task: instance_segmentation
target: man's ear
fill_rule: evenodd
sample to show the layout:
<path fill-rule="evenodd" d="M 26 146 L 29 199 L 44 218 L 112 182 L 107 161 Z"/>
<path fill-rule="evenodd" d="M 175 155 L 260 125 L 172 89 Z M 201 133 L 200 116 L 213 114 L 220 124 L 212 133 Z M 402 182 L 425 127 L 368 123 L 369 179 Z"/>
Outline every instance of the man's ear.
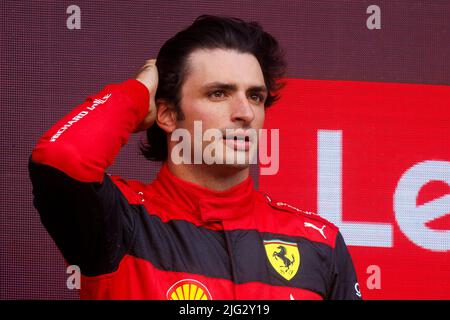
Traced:
<path fill-rule="evenodd" d="M 177 114 L 173 105 L 164 99 L 158 99 L 156 102 L 157 107 L 156 122 L 161 129 L 162 129 L 167 133 L 173 132 L 176 128 L 177 118 Z"/>

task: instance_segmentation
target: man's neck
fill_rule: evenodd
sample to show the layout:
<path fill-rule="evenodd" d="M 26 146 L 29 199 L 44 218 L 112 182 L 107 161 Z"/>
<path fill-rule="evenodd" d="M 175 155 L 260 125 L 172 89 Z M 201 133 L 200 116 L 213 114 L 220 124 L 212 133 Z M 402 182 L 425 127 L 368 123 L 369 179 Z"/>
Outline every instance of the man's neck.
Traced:
<path fill-rule="evenodd" d="M 215 191 L 224 191 L 237 185 L 249 177 L 249 168 L 234 168 L 229 166 L 223 165 L 188 164 L 181 164 L 177 165 L 170 161 L 167 162 L 170 172 L 181 179 Z"/>

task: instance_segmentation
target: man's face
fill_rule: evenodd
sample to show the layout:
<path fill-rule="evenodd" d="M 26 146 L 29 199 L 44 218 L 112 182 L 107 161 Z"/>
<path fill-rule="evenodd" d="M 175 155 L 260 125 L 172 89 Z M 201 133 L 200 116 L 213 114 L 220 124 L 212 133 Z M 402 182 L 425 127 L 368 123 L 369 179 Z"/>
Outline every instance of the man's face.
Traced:
<path fill-rule="evenodd" d="M 240 169 L 248 167 L 250 159 L 255 159 L 257 148 L 257 135 L 248 135 L 256 132 L 263 127 L 265 112 L 264 102 L 267 96 L 267 92 L 262 71 L 258 61 L 254 56 L 248 53 L 240 53 L 234 50 L 218 49 L 210 50 L 197 50 L 191 53 L 187 62 L 187 72 L 181 92 L 181 108 L 185 118 L 177 123 L 177 128 L 187 129 L 190 133 L 194 137 L 194 121 L 201 121 L 202 133 L 209 129 L 220 129 L 220 139 L 210 139 L 213 141 L 203 141 L 201 148 L 204 159 L 208 159 L 210 152 L 204 152 L 209 144 L 208 151 L 214 148 L 223 150 L 223 155 L 219 153 L 223 164 L 229 166 Z M 245 162 L 236 163 L 237 159 L 245 157 Z M 194 138 L 192 142 L 192 152 L 199 151 L 194 149 Z M 213 152 L 215 159 L 217 159 L 217 153 Z"/>

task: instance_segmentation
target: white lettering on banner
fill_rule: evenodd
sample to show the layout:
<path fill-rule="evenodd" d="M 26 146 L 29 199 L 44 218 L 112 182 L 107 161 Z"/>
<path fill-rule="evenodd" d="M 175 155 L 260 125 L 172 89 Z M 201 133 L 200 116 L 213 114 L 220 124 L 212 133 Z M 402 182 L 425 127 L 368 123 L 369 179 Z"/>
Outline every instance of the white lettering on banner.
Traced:
<path fill-rule="evenodd" d="M 427 227 L 427 223 L 450 213 L 450 195 L 446 195 L 417 207 L 416 200 L 421 188 L 431 181 L 441 181 L 450 185 L 450 161 L 425 161 L 415 165 L 407 170 L 400 179 L 394 193 L 394 201 L 393 205 L 396 220 L 400 229 L 407 238 L 417 245 L 425 249 L 436 251 L 450 251 L 450 230 L 433 230 Z M 388 223 L 344 222 L 342 218 L 342 130 L 318 130 L 318 213 L 338 225 L 348 245 L 375 247 L 393 247 L 393 236 L 392 225 Z"/>
<path fill-rule="evenodd" d="M 383 247 L 392 247 L 393 229 L 390 223 L 344 222 L 342 219 L 342 130 L 318 130 L 318 152 L 317 156 L 318 162 L 318 213 L 338 226 L 347 244 L 354 246 Z"/>
<path fill-rule="evenodd" d="M 95 109 L 99 104 L 102 104 L 106 102 L 111 95 L 112 94 L 107 94 L 101 99 L 95 99 L 92 105 L 86 108 L 87 110 L 82 111 L 77 115 L 70 120 L 64 125 L 51 137 L 50 142 L 55 142 L 61 135 L 63 133 L 75 123 L 82 119 L 85 116 L 91 111 Z"/>
<path fill-rule="evenodd" d="M 431 181 L 443 181 L 450 186 L 450 162 L 446 161 L 425 161 L 414 165 L 403 174 L 398 183 L 394 196 L 394 209 L 396 219 L 401 231 L 413 242 L 417 245 L 426 249 L 437 251 L 446 251 L 450 250 L 450 230 L 433 230 L 427 227 L 426 223 L 445 215 L 450 214 L 450 195 L 446 195 L 422 205 L 418 206 L 416 202 L 417 196 L 422 187 Z"/>

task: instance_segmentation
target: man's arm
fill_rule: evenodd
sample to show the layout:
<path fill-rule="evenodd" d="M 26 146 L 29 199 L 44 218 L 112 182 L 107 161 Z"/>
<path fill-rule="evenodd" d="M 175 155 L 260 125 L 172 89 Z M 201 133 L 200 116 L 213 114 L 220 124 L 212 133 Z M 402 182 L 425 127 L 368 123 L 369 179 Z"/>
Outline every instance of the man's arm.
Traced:
<path fill-rule="evenodd" d="M 333 259 L 331 274 L 331 281 L 332 285 L 328 294 L 327 299 L 336 300 L 360 300 L 362 299 L 357 277 L 349 251 L 340 232 L 338 232 L 336 239 L 335 247 L 333 251 Z"/>
<path fill-rule="evenodd" d="M 96 275 L 114 271 L 132 239 L 134 212 L 138 206 L 131 205 L 105 172 L 129 137 L 130 133 L 137 131 L 140 125 L 142 130 L 150 125 L 155 110 L 149 110 L 149 88 L 140 81 L 129 80 L 121 84 L 107 86 L 99 93 L 90 97 L 56 124 L 42 136 L 32 153 L 29 164 L 30 177 L 33 185 L 34 203 L 39 212 L 42 222 L 63 254 L 68 263 L 79 265 L 84 275 Z M 153 86 L 157 86 L 157 75 Z"/>
<path fill-rule="evenodd" d="M 144 118 L 148 112 L 149 94 L 145 86 L 137 80 L 129 80 L 119 85 L 109 85 L 96 95 L 91 96 L 84 102 L 64 117 L 42 136 L 32 153 L 32 161 L 58 169 L 74 179 L 84 182 L 102 182 L 106 168 L 110 166 L 123 145 L 127 142 L 130 135 Z"/>

